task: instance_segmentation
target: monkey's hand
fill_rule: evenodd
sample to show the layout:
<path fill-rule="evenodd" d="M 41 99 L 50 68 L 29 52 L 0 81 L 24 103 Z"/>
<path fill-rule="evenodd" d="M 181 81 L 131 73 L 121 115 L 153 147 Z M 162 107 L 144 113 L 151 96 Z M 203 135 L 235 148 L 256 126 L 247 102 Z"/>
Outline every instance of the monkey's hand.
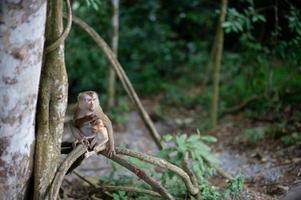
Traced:
<path fill-rule="evenodd" d="M 76 148 L 77 145 L 79 144 L 83 144 L 84 146 L 89 147 L 89 142 L 85 137 L 81 137 L 81 139 L 76 139 L 72 144 L 73 149 Z"/>
<path fill-rule="evenodd" d="M 88 149 L 90 145 L 89 142 L 86 137 L 82 136 L 79 142 L 80 143 L 87 147 Z"/>

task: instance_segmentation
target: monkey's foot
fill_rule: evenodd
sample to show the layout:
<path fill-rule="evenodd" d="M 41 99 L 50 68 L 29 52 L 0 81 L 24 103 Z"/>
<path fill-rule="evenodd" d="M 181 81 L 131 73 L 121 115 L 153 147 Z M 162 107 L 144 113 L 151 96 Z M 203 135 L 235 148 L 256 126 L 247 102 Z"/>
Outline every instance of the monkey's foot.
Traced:
<path fill-rule="evenodd" d="M 109 149 L 107 150 L 106 151 L 106 152 L 109 158 L 111 158 L 116 154 L 115 149 L 111 150 L 113 149 Z"/>

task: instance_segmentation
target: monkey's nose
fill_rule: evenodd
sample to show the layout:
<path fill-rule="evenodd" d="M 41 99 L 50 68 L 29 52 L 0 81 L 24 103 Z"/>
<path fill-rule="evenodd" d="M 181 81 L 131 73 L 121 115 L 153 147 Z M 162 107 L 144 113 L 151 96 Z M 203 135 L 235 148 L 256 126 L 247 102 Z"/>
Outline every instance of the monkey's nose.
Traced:
<path fill-rule="evenodd" d="M 94 107 L 93 103 L 89 104 L 89 109 L 93 111 Z"/>

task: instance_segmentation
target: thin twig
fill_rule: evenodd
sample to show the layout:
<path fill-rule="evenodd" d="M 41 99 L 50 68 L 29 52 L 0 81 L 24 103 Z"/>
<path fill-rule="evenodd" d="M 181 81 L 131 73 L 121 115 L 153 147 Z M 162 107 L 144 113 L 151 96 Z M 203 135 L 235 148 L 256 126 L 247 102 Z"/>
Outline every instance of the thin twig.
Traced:
<path fill-rule="evenodd" d="M 218 174 L 226 179 L 230 179 L 229 180 L 233 178 L 232 176 L 227 173 L 221 168 L 216 165 L 212 164 L 212 162 L 208 159 L 206 157 L 202 157 L 206 163 L 215 169 Z"/>
<path fill-rule="evenodd" d="M 130 192 L 142 193 L 147 194 L 153 196 L 161 197 L 162 196 L 158 193 L 151 190 L 143 189 L 135 187 L 118 186 L 113 186 L 103 185 L 105 186 L 101 186 L 101 188 L 107 191 L 114 191 L 118 190 Z"/>
<path fill-rule="evenodd" d="M 93 183 L 87 179 L 78 172 L 76 170 L 72 170 L 74 171 L 71 173 L 73 173 L 82 180 L 89 184 L 91 186 L 95 188 L 97 188 L 97 186 Z"/>
<path fill-rule="evenodd" d="M 199 191 L 199 189 L 197 186 L 193 185 L 191 181 L 189 176 L 184 170 L 177 166 L 172 164 L 165 160 L 161 158 L 159 158 L 131 150 L 127 149 L 120 148 L 116 148 L 116 152 L 119 154 L 125 155 L 137 158 L 141 160 L 158 166 L 162 168 L 167 169 L 174 172 L 176 174 L 182 178 L 188 190 L 192 195 L 196 195 Z"/>
<path fill-rule="evenodd" d="M 152 137 L 159 149 L 163 149 L 163 144 L 161 141 L 161 137 L 157 131 L 151 119 L 146 111 L 143 106 L 138 96 L 133 87 L 126 74 L 121 65 L 114 54 L 110 48 L 101 36 L 91 27 L 86 23 L 80 19 L 74 16 L 73 17 L 73 22 L 83 29 L 85 31 L 91 36 L 98 46 L 103 52 L 118 76 L 121 82 L 130 98 L 137 107 L 142 119 L 144 122 Z"/>
<path fill-rule="evenodd" d="M 160 197 L 162 196 L 158 193 L 151 190 L 143 189 L 135 187 L 118 186 L 106 185 L 102 185 L 100 186 L 93 183 L 87 179 L 78 172 L 74 170 L 73 173 L 77 176 L 82 180 L 89 184 L 91 186 L 95 188 L 99 188 L 99 187 L 104 190 L 109 191 L 113 191 L 120 190 L 130 192 L 144 193 L 147 194 L 154 196 L 158 196 Z"/>
<path fill-rule="evenodd" d="M 220 116 L 218 117 L 221 118 L 224 116 L 224 115 L 236 113 L 240 111 L 250 104 L 250 103 L 259 99 L 260 99 L 261 96 L 255 95 L 252 96 L 246 99 L 239 104 L 235 106 L 224 110 Z"/>

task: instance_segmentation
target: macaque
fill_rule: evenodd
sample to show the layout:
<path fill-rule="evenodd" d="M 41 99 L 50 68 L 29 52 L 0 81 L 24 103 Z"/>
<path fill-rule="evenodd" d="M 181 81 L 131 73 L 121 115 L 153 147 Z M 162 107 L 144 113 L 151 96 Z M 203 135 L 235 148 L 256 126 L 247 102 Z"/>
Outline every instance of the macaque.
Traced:
<path fill-rule="evenodd" d="M 112 124 L 109 118 L 104 114 L 102 109 L 100 106 L 98 97 L 96 92 L 92 91 L 87 91 L 79 94 L 78 99 L 76 110 L 73 117 L 73 124 L 77 129 L 72 131 L 75 138 L 75 144 L 79 142 L 87 146 L 88 151 L 84 156 L 88 157 L 93 154 L 103 150 L 107 148 L 109 156 L 115 154 L 114 142 Z M 106 144 L 109 143 L 109 145 Z"/>

